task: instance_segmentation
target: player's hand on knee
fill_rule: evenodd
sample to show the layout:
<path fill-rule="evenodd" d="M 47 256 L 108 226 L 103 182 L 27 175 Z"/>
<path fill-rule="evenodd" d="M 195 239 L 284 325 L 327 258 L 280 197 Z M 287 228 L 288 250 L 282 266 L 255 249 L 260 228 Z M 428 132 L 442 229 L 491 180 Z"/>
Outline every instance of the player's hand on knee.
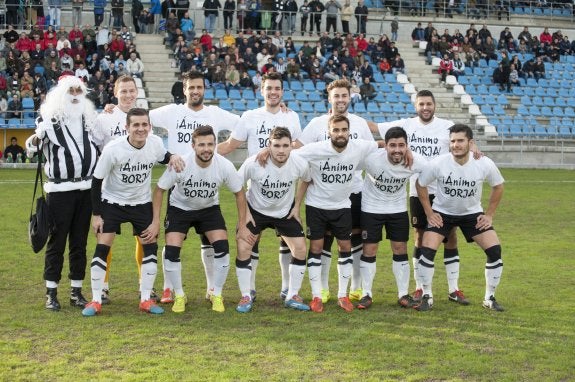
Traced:
<path fill-rule="evenodd" d="M 103 233 L 103 229 L 104 221 L 100 215 L 94 215 L 92 219 L 92 227 L 96 236 L 100 233 Z"/>
<path fill-rule="evenodd" d="M 294 207 L 290 212 L 290 213 L 287 217 L 287 219 L 289 219 L 293 218 L 303 225 L 302 220 L 300 214 L 299 208 Z"/>
<path fill-rule="evenodd" d="M 428 226 L 439 228 L 443 226 L 443 223 L 441 215 L 438 213 L 435 212 L 427 216 Z"/>
<path fill-rule="evenodd" d="M 476 228 L 480 230 L 484 230 L 488 229 L 493 226 L 492 225 L 492 217 L 488 215 L 482 215 L 478 216 L 477 221 Z"/>

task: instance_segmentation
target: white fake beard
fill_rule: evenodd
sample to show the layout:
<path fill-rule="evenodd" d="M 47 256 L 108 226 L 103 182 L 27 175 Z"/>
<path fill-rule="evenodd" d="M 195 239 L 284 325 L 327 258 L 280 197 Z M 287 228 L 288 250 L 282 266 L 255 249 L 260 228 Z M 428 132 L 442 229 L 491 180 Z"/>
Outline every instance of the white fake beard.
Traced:
<path fill-rule="evenodd" d="M 85 95 L 80 95 L 76 96 L 66 93 L 65 98 L 65 114 L 70 117 L 77 117 L 81 116 L 84 111 L 85 105 Z M 76 103 L 72 102 L 76 100 L 78 101 Z"/>

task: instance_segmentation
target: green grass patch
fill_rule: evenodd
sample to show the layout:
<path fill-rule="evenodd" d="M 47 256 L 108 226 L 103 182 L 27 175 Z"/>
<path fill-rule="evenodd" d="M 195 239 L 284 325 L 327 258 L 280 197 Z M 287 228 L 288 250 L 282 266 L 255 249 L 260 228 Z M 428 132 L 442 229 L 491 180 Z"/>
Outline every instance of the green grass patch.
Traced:
<path fill-rule="evenodd" d="M 2 199 L 0 234 L 3 249 L 0 258 L 0 380 L 128 380 L 367 381 L 396 380 L 420 381 L 441 380 L 468 381 L 565 381 L 574 379 L 575 362 L 573 358 L 575 306 L 573 294 L 575 219 L 575 172 L 559 170 L 502 170 L 506 180 L 505 193 L 494 223 L 502 242 L 505 269 L 497 297 L 506 310 L 502 313 L 489 312 L 481 307 L 484 290 L 484 254 L 475 245 L 465 245 L 460 235 L 461 271 L 460 285 L 472 303 L 468 308 L 447 301 L 447 286 L 444 268 L 438 255 L 434 287 L 435 303 L 433 311 L 424 313 L 398 308 L 388 242 L 380 244 L 374 292 L 374 305 L 367 311 L 344 312 L 331 300 L 322 315 L 285 310 L 279 300 L 280 280 L 277 250 L 278 243 L 271 231 L 267 230 L 260 246 L 261 257 L 258 272 L 258 299 L 251 313 L 241 315 L 234 310 L 240 297 L 233 262 L 235 247 L 232 240 L 232 265 L 224 293 L 227 311 L 222 314 L 213 313 L 204 298 L 205 285 L 197 238 L 191 234 L 182 251 L 184 285 L 190 301 L 186 313 L 177 316 L 168 308 L 163 316 L 151 316 L 138 312 L 138 286 L 134 255 L 134 238 L 125 234 L 116 238 L 110 281 L 112 304 L 104 307 L 102 316 L 83 319 L 79 310 L 68 305 L 67 260 L 65 264 L 59 297 L 64 309 L 56 314 L 44 310 L 43 254 L 34 255 L 28 244 L 26 230 L 33 188 L 34 170 L 4 170 L 0 171 L 0 192 Z M 235 225 L 235 203 L 228 192 L 222 194 L 221 201 L 230 231 Z M 337 278 L 334 262 L 331 278 L 332 295 L 336 292 Z M 306 276 L 302 294 L 308 301 L 311 294 Z M 88 260 L 92 257 L 95 241 L 91 235 L 88 247 Z M 83 288 L 90 296 L 89 275 Z M 161 289 L 162 275 L 156 280 L 156 288 Z"/>

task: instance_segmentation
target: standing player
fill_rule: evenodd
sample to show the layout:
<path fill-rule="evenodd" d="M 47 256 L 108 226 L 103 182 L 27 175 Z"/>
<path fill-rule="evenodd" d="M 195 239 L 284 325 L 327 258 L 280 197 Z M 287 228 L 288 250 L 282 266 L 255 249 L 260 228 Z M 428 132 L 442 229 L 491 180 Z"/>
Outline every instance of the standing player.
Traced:
<path fill-rule="evenodd" d="M 255 235 L 259 236 L 265 228 L 274 228 L 276 232 L 287 244 L 291 252 L 289 271 L 288 290 L 286 291 L 285 306 L 293 309 L 305 311 L 311 309 L 303 301 L 299 294 L 305 272 L 306 262 L 306 245 L 298 209 L 294 204 L 295 191 L 298 180 L 310 181 L 308 164 L 299 156 L 290 154 L 292 147 L 292 137 L 289 129 L 284 127 L 276 127 L 271 131 L 268 141 L 270 155 L 266 162 L 265 166 L 256 161 L 256 156 L 252 156 L 244 162 L 239 171 L 244 183 L 248 182 L 247 203 L 250 213 L 255 224 L 248 224 L 248 228 Z M 249 259 L 238 259 L 238 279 L 242 293 L 242 298 L 237 309 L 241 312 L 246 312 L 250 310 L 253 302 L 250 293 L 250 285 L 247 276 L 250 263 Z M 244 241 L 239 241 L 238 246 L 247 247 L 237 252 L 252 251 L 248 243 Z"/>
<path fill-rule="evenodd" d="M 301 134 L 301 128 L 298 114 L 292 111 L 282 112 L 283 82 L 281 74 L 273 72 L 268 74 L 263 77 L 261 88 L 261 93 L 264 99 L 264 106 L 257 109 L 246 111 L 242 116 L 228 140 L 218 145 L 218 153 L 225 155 L 238 148 L 242 143 L 247 142 L 248 156 L 254 155 L 268 146 L 270 133 L 276 126 L 286 126 L 294 140 L 299 138 Z M 280 297 L 285 300 L 289 283 L 289 267 L 292 256 L 288 245 L 284 241 L 280 242 L 279 256 L 282 278 Z M 252 251 L 251 293 L 254 300 L 256 295 L 255 277 L 259 259 L 259 253 L 257 243 Z"/>
<path fill-rule="evenodd" d="M 417 190 L 428 220 L 428 224 L 423 237 L 421 251 L 419 276 L 423 291 L 421 303 L 415 308 L 421 311 L 430 310 L 433 305 L 432 282 L 434 270 L 434 258 L 437 249 L 445 237 L 449 235 L 453 228 L 460 227 L 467 241 L 477 243 L 485 253 L 487 257 L 485 268 L 486 289 L 483 304 L 485 308 L 497 311 L 504 311 L 495 298 L 495 292 L 500 280 L 503 268 L 500 242 L 492 225 L 494 216 L 503 194 L 504 179 L 493 161 L 485 157 L 474 159 L 470 150 L 474 135 L 469 125 L 457 124 L 450 128 L 450 153 L 433 160 L 427 169 L 422 172 L 417 181 Z M 484 213 L 481 205 L 482 187 L 485 180 L 492 188 L 487 209 Z M 429 203 L 427 187 L 437 181 L 437 191 L 433 206 Z"/>
<path fill-rule="evenodd" d="M 449 152 L 449 128 L 453 125 L 452 121 L 439 118 L 435 116 L 435 99 L 433 93 L 428 90 L 421 90 L 416 94 L 415 105 L 417 117 L 379 124 L 369 124 L 372 131 L 379 132 L 380 136 L 384 136 L 388 128 L 396 126 L 402 127 L 407 133 L 409 146 L 412 152 L 417 153 L 430 160 L 438 156 Z M 427 220 L 415 187 L 415 182 L 417 178 L 417 173 L 410 180 L 410 201 L 411 223 L 415 230 L 415 245 L 413 257 L 414 277 L 416 284 L 416 289 L 412 296 L 414 300 L 419 301 L 422 296 L 422 288 L 418 274 L 421 243 L 424 230 L 427 225 Z M 468 301 L 458 286 L 459 274 L 459 253 L 457 247 L 457 237 L 455 229 L 444 244 L 444 262 L 446 269 L 450 300 L 468 306 Z M 430 201 L 433 202 L 436 191 L 434 184 L 429 186 Z"/>
<path fill-rule="evenodd" d="M 242 183 L 233 164 L 224 157 L 214 153 L 216 146 L 216 136 L 211 126 L 202 126 L 195 129 L 192 135 L 192 151 L 184 156 L 185 170 L 180 173 L 167 169 L 159 180 L 153 196 L 154 222 L 159 222 L 160 213 L 163 196 L 166 190 L 171 190 L 165 222 L 165 233 L 166 239 L 164 269 L 175 294 L 175 300 L 172 310 L 178 313 L 184 312 L 187 299 L 182 286 L 180 253 L 183 242 L 190 228 L 194 227 L 197 233 L 205 236 L 214 250 L 213 289 L 210 297 L 213 311 L 221 312 L 225 310 L 222 295 L 222 291 L 229 269 L 229 246 L 226 225 L 219 206 L 219 188 L 224 184 L 235 194 L 240 222 L 245 220 L 245 194 L 242 188 Z"/>
<path fill-rule="evenodd" d="M 92 184 L 93 228 L 97 237 L 97 244 L 91 266 L 92 294 L 93 301 L 88 303 L 82 312 L 83 316 L 93 316 L 101 312 L 102 292 L 107 264 L 106 259 L 120 225 L 125 222 L 130 222 L 143 246 L 144 254 L 141 279 L 140 310 L 155 314 L 163 314 L 163 309 L 157 306 L 155 301 L 150 298 L 157 271 L 157 240 L 158 230 L 153 221 L 151 194 L 151 174 L 155 162 L 172 165 L 179 171 L 184 167 L 180 157 L 166 151 L 160 138 L 149 134 L 151 127 L 147 110 L 134 108 L 128 112 L 126 122 L 127 138 L 117 139 L 106 146 L 95 169 Z"/>
<path fill-rule="evenodd" d="M 127 133 L 125 126 L 128 111 L 134 107 L 136 102 L 138 90 L 134 79 L 130 76 L 125 75 L 119 77 L 114 84 L 114 95 L 118 100 L 118 105 L 109 112 L 101 112 L 96 119 L 93 130 L 93 134 L 101 149 L 110 142 L 118 138 L 126 137 Z M 112 258 L 112 252 L 111 249 L 107 259 L 107 266 L 102 295 L 102 304 L 106 304 L 110 303 L 109 294 L 109 275 Z M 135 257 L 139 274 L 141 280 L 141 269 L 143 254 L 143 249 L 141 244 L 137 237 L 135 237 L 136 245 Z"/>
<path fill-rule="evenodd" d="M 407 242 L 409 238 L 409 220 L 406 203 L 407 185 L 410 178 L 414 173 L 419 173 L 425 168 L 427 160 L 418 154 L 413 153 L 413 162 L 411 168 L 405 167 L 405 159 L 408 149 L 406 131 L 399 127 L 391 127 L 385 134 L 385 150 L 381 149 L 365 158 L 365 176 L 361 202 L 362 212 L 361 218 L 363 245 L 363 252 L 360 263 L 363 295 L 357 307 L 361 309 L 368 309 L 372 303 L 372 286 L 376 271 L 376 257 L 378 245 L 382 238 L 382 227 L 386 228 L 386 238 L 390 240 L 393 257 L 392 268 L 398 290 L 398 304 L 404 308 L 416 306 L 408 292 L 410 272 L 407 251 Z"/>
<path fill-rule="evenodd" d="M 330 113 L 312 119 L 296 142 L 296 148 L 310 143 L 331 140 L 328 131 L 328 121 L 331 116 L 338 115 L 345 116 L 349 121 L 349 139 L 374 140 L 366 120 L 348 112 L 351 101 L 350 94 L 351 84 L 344 79 L 331 82 L 327 87 L 328 95 L 328 101 L 331 106 Z M 361 193 L 363 181 L 362 174 L 360 170 L 354 173 L 353 188 L 351 195 L 352 229 L 351 241 L 353 261 L 353 271 L 349 296 L 352 301 L 358 301 L 362 297 L 361 286 L 361 277 L 359 267 L 360 259 L 362 252 L 362 244 L 360 220 L 361 212 Z M 330 299 L 329 286 L 329 274 L 331 263 L 331 249 L 333 241 L 333 235 L 326 235 L 321 257 L 322 267 L 321 281 L 322 285 L 322 300 L 325 304 Z"/>
<path fill-rule="evenodd" d="M 312 182 L 302 184 L 298 193 L 297 201 L 300 202 L 307 188 L 306 205 L 307 236 L 310 240 L 310 245 L 308 257 L 308 269 L 313 298 L 310 308 L 317 313 L 323 311 L 321 283 L 322 267 L 322 251 L 324 244 L 324 236 L 329 230 L 337 240 L 339 254 L 338 267 L 339 284 L 338 289 L 338 306 L 349 312 L 355 309 L 348 296 L 348 283 L 352 273 L 353 258 L 351 252 L 352 213 L 350 196 L 354 188 L 354 180 L 362 159 L 377 149 L 377 143 L 372 140 L 368 141 L 359 139 L 350 140 L 350 122 L 346 116 L 339 114 L 331 117 L 328 122 L 328 132 L 330 140 L 312 143 L 304 146 L 297 153 L 310 162 Z"/>
<path fill-rule="evenodd" d="M 183 155 L 189 152 L 194 130 L 201 126 L 213 126 L 216 139 L 220 131 L 233 130 L 240 117 L 213 105 L 203 105 L 205 89 L 203 73 L 198 72 L 188 72 L 183 74 L 183 81 L 184 93 L 186 100 L 186 104 L 173 104 L 160 107 L 150 112 L 150 119 L 153 126 L 163 128 L 168 131 L 168 148 L 171 152 Z M 202 236 L 201 254 L 206 276 L 207 289 L 206 298 L 209 299 L 210 292 L 213 286 L 214 251 L 206 238 Z M 172 286 L 166 283 L 167 278 L 164 273 L 164 289 L 161 302 L 166 303 L 173 302 Z"/>

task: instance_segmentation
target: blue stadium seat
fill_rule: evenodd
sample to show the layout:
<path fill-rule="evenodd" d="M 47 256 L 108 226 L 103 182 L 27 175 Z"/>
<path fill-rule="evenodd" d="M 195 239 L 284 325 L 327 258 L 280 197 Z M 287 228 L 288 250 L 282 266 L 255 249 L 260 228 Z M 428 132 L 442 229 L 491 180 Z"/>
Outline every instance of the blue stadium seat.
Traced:
<path fill-rule="evenodd" d="M 306 93 L 302 92 L 298 92 L 297 94 L 296 92 L 296 100 L 301 101 L 299 102 L 304 102 L 304 103 L 308 101 L 308 97 Z"/>
<path fill-rule="evenodd" d="M 547 95 L 546 88 L 547 87 L 539 86 L 535 88 L 535 93 L 537 96 L 544 97 Z"/>
<path fill-rule="evenodd" d="M 214 98 L 214 93 L 212 88 L 206 88 L 204 94 L 204 99 L 207 100 L 213 100 Z"/>
<path fill-rule="evenodd" d="M 289 110 L 290 109 L 297 113 L 297 112 L 301 112 L 300 111 L 299 103 L 296 101 L 292 101 L 288 103 Z"/>
<path fill-rule="evenodd" d="M 233 110 L 237 111 L 242 112 L 246 110 L 246 106 L 243 100 L 232 100 L 232 106 Z"/>
<path fill-rule="evenodd" d="M 571 138 L 572 136 L 572 134 L 570 128 L 566 126 L 564 126 L 559 128 L 559 136 L 563 138 Z"/>
<path fill-rule="evenodd" d="M 314 109 L 316 113 L 327 113 L 327 109 L 325 103 L 322 101 L 318 102 L 314 102 Z"/>
<path fill-rule="evenodd" d="M 255 95 L 253 90 L 251 89 L 244 89 L 242 93 L 242 98 L 245 100 L 251 100 L 255 99 Z M 285 97 L 285 93 L 284 91 L 284 95 Z"/>
<path fill-rule="evenodd" d="M 414 105 L 411 103 L 410 103 L 406 105 L 406 113 L 412 115 L 416 113 L 416 111 Z"/>
<path fill-rule="evenodd" d="M 21 120 L 18 118 L 12 118 L 8 120 L 8 128 L 20 128 L 21 126 Z"/>
<path fill-rule="evenodd" d="M 563 108 L 567 106 L 567 103 L 565 99 L 560 97 L 556 97 L 558 98 L 555 98 L 555 105 Z"/>
<path fill-rule="evenodd" d="M 239 90 L 240 89 L 233 89 L 233 88 L 229 90 L 229 94 L 228 95 L 229 99 L 234 100 L 241 100 L 242 98 L 241 94 Z"/>
<path fill-rule="evenodd" d="M 534 105 L 533 105 L 529 107 L 529 111 L 528 113 L 532 116 L 537 117 L 541 116 L 541 111 L 538 106 Z"/>
<path fill-rule="evenodd" d="M 547 95 L 548 97 L 552 97 L 554 98 L 558 96 L 558 92 L 556 88 L 552 87 L 548 88 L 547 89 Z M 553 83 L 557 83 L 559 82 L 555 82 Z"/>
<path fill-rule="evenodd" d="M 259 108 L 259 104 L 257 100 L 253 99 L 255 100 L 248 100 L 246 104 L 246 109 L 250 110 Z"/>
<path fill-rule="evenodd" d="M 496 104 L 498 105 L 493 106 L 493 111 L 495 115 L 499 115 L 502 116 L 506 115 L 504 108 L 500 105 Z"/>
<path fill-rule="evenodd" d="M 510 105 L 509 104 L 509 102 L 506 96 L 502 94 L 497 97 L 497 104 L 504 106 Z"/>
<path fill-rule="evenodd" d="M 293 80 L 290 85 L 290 89 L 296 91 L 301 91 L 303 89 L 302 84 L 298 81 Z"/>
<path fill-rule="evenodd" d="M 314 112 L 314 108 L 312 103 L 310 102 L 302 102 L 300 106 L 301 111 L 307 113 L 312 113 Z"/>
<path fill-rule="evenodd" d="M 473 102 L 478 105 L 481 106 L 485 105 L 487 104 L 483 96 L 484 95 L 476 95 L 472 97 Z"/>
<path fill-rule="evenodd" d="M 284 91 L 283 97 L 283 101 L 289 102 L 290 101 L 294 101 L 295 99 L 293 92 L 288 90 L 289 91 Z"/>
<path fill-rule="evenodd" d="M 488 95 L 489 93 L 488 88 L 487 86 L 482 84 L 477 86 L 477 92 L 482 95 Z"/>
<path fill-rule="evenodd" d="M 219 100 L 226 99 L 228 98 L 228 95 L 226 90 L 222 88 L 220 88 L 215 90 L 215 98 Z"/>
<path fill-rule="evenodd" d="M 309 101 L 318 102 L 323 101 L 323 99 L 319 92 L 315 91 L 308 94 L 308 97 Z"/>
<path fill-rule="evenodd" d="M 380 111 L 379 107 L 378 106 L 375 102 L 369 102 L 367 106 L 367 112 L 372 113 L 379 113 Z"/>
<path fill-rule="evenodd" d="M 529 113 L 529 111 L 528 106 L 520 105 L 519 106 L 517 110 L 518 115 L 528 115 Z"/>
<path fill-rule="evenodd" d="M 463 86 L 469 85 L 470 82 L 468 77 L 466 76 L 460 76 L 458 79 L 458 83 Z"/>
<path fill-rule="evenodd" d="M 358 102 L 354 104 L 354 112 L 357 113 L 364 113 L 367 111 L 363 102 Z"/>
<path fill-rule="evenodd" d="M 522 87 L 516 86 L 512 88 L 512 94 L 515 96 L 523 96 L 524 94 L 524 89 Z"/>
<path fill-rule="evenodd" d="M 543 106 L 541 109 L 541 115 L 545 117 L 552 117 L 554 115 L 552 110 L 551 108 L 547 106 Z"/>
<path fill-rule="evenodd" d="M 411 98 L 409 94 L 405 93 L 401 93 L 399 97 L 399 102 L 401 102 L 405 104 L 411 104 Z"/>
<path fill-rule="evenodd" d="M 303 82 L 303 89 L 309 92 L 316 92 L 315 85 L 312 80 L 307 80 Z"/>
<path fill-rule="evenodd" d="M 562 107 L 555 106 L 552 110 L 553 111 L 553 115 L 558 117 L 562 117 L 564 116 L 564 112 Z"/>
<path fill-rule="evenodd" d="M 575 109 L 573 107 L 569 106 L 567 107 L 565 107 L 563 111 L 564 111 L 564 115 L 567 117 L 575 117 Z"/>
<path fill-rule="evenodd" d="M 326 83 L 323 81 L 317 81 L 315 85 L 316 85 L 316 90 L 320 91 L 324 91 L 326 88 Z"/>
<path fill-rule="evenodd" d="M 379 105 L 380 111 L 380 112 L 385 114 L 389 114 L 393 113 L 393 110 L 391 104 L 387 103 L 382 103 Z"/>
<path fill-rule="evenodd" d="M 525 106 L 531 106 L 533 104 L 531 98 L 528 96 L 525 95 L 520 98 L 520 100 L 521 104 Z"/>
<path fill-rule="evenodd" d="M 393 112 L 400 114 L 405 114 L 406 112 L 404 105 L 399 103 L 394 105 L 393 106 Z"/>
<path fill-rule="evenodd" d="M 544 98 L 544 106 L 548 106 L 551 107 L 555 106 L 555 101 L 553 97 L 552 96 L 548 96 Z"/>
<path fill-rule="evenodd" d="M 392 84 L 397 82 L 397 78 L 395 74 L 386 73 L 384 76 L 385 82 L 388 83 Z"/>
<path fill-rule="evenodd" d="M 392 86 L 392 92 L 394 92 L 400 94 L 404 92 L 404 86 L 403 84 L 395 83 Z"/>
<path fill-rule="evenodd" d="M 24 110 L 27 110 L 34 109 L 34 102 L 33 98 L 29 97 L 24 97 L 26 98 L 22 98 L 22 106 Z"/>
<path fill-rule="evenodd" d="M 389 93 L 386 95 L 386 99 L 388 103 L 395 103 L 399 102 L 399 96 L 397 94 L 393 93 Z"/>
<path fill-rule="evenodd" d="M 498 101 L 496 97 L 487 93 L 488 95 L 485 96 L 485 102 L 490 105 L 497 105 L 498 103 Z"/>
<path fill-rule="evenodd" d="M 36 127 L 35 120 L 34 118 L 24 118 L 22 121 L 22 127 L 30 128 L 34 128 Z"/>
<path fill-rule="evenodd" d="M 534 87 L 523 87 L 522 89 L 524 90 L 524 94 L 527 95 L 531 96 L 535 96 L 535 92 Z"/>

